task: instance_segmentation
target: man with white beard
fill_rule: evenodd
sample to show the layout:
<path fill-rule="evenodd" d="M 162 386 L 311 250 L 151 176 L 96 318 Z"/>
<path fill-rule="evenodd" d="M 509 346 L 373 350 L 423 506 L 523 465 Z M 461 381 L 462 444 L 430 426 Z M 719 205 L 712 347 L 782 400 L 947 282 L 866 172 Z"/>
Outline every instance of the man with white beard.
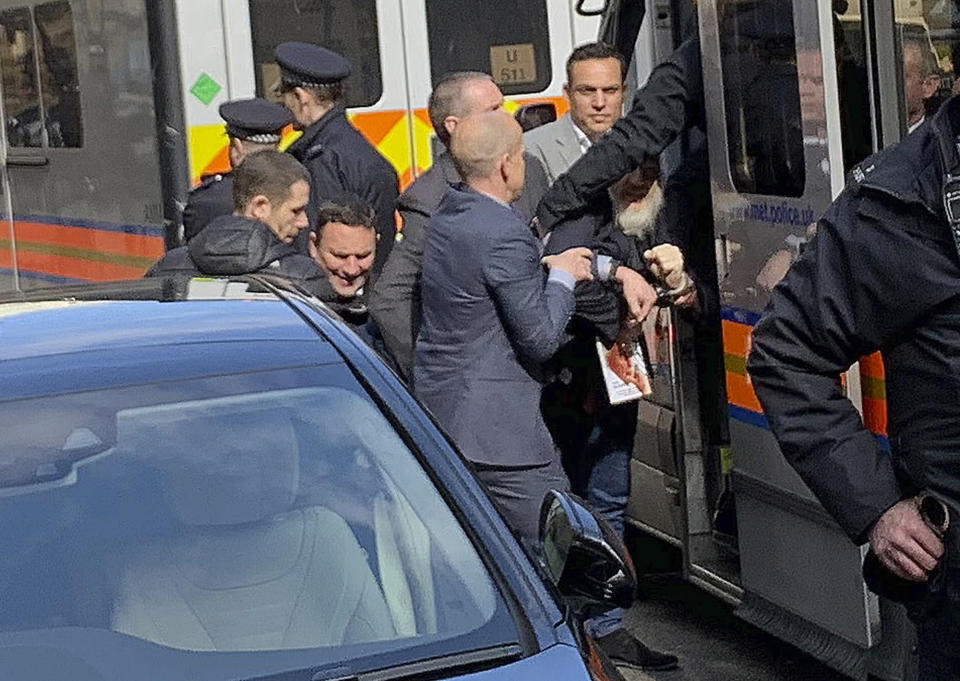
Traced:
<path fill-rule="evenodd" d="M 620 289 L 598 281 L 579 283 L 576 289 L 576 309 L 568 330 L 574 337 L 557 355 L 551 372 L 558 378 L 545 389 L 541 407 L 560 452 L 573 491 L 587 500 L 622 536 L 630 487 L 630 459 L 637 422 L 637 402 L 609 405 L 595 346 L 597 338 L 607 345 L 631 342 L 640 334 L 640 323 L 652 307 L 637 308 L 635 293 L 646 287 L 650 292 L 639 297 L 655 301 L 654 285 L 684 305 L 695 305 L 697 299 L 679 247 L 656 241 L 658 218 L 664 202 L 657 165 L 648 164 L 627 175 L 611 189 L 613 219 L 599 220 L 593 214 L 548 236 L 546 253 L 557 253 L 575 245 L 597 247 L 602 257 L 597 257 L 599 268 L 608 268 L 608 280 L 620 283 Z M 648 670 L 662 670 L 677 667 L 677 656 L 651 650 L 622 627 L 623 611 L 616 609 L 590 620 L 586 626 L 601 648 L 617 665 Z"/>
<path fill-rule="evenodd" d="M 639 168 L 628 174 L 611 188 L 610 193 L 614 209 L 614 228 L 608 228 L 602 232 L 600 238 L 603 243 L 601 251 L 623 265 L 637 270 L 646 266 L 662 288 L 661 298 L 669 299 L 675 307 L 697 310 L 699 306 L 698 295 L 692 278 L 684 268 L 684 257 L 679 247 L 670 243 L 663 243 L 662 230 L 657 230 L 660 223 L 661 211 L 664 206 L 664 193 L 659 180 L 659 169 L 651 164 Z"/>

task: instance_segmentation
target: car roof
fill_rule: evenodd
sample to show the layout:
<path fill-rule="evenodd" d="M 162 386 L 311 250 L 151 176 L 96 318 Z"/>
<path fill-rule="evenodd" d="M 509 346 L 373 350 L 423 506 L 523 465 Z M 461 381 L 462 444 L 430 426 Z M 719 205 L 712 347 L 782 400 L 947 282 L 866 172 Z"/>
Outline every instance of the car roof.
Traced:
<path fill-rule="evenodd" d="M 143 284 L 58 288 L 0 297 L 0 383 L 5 384 L 4 397 L 22 397 L 111 386 L 129 385 L 153 378 L 182 378 L 305 365 L 345 363 L 335 347 L 285 301 L 288 295 L 296 295 L 251 279 L 228 282 L 203 280 L 181 281 L 173 290 L 155 281 Z"/>

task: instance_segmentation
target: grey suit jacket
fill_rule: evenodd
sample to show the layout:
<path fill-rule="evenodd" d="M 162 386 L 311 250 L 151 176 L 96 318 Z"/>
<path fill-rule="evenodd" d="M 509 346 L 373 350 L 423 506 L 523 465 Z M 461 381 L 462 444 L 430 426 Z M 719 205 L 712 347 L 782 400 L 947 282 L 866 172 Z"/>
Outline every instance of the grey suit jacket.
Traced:
<path fill-rule="evenodd" d="M 384 343 L 404 378 L 408 380 L 412 377 L 413 357 L 413 346 L 420 322 L 420 269 L 428 223 L 450 185 L 459 183 L 461 179 L 449 154 L 443 153 L 425 174 L 419 177 L 398 199 L 397 208 L 403 221 L 403 239 L 394 246 L 383 270 L 375 283 L 370 302 L 370 312 L 379 327 Z M 532 219 L 539 201 L 548 189 L 548 183 L 542 167 L 528 155 L 524 194 L 514 205 L 525 221 Z"/>
<path fill-rule="evenodd" d="M 469 460 L 486 465 L 516 467 L 548 464 L 556 455 L 554 445 L 540 412 L 540 366 L 557 351 L 574 307 L 573 278 L 556 271 L 545 277 L 540 261 L 540 243 L 514 210 L 461 184 L 448 190 L 430 223 L 424 255 L 421 286 L 422 321 L 415 348 L 414 389 Z"/>
<path fill-rule="evenodd" d="M 558 120 L 533 129 L 524 134 L 524 141 L 527 152 L 537 158 L 542 165 L 546 173 L 548 181 L 552 185 L 556 178 L 566 172 L 582 155 L 579 140 L 574 130 L 574 124 L 568 112 Z"/>

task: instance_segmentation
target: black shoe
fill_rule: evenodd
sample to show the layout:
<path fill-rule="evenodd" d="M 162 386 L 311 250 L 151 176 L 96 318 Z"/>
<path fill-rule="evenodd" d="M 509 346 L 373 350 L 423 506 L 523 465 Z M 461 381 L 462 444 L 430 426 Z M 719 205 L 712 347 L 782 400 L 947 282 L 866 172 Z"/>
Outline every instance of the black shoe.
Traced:
<path fill-rule="evenodd" d="M 616 665 L 647 671 L 663 671 L 675 669 L 679 666 L 677 656 L 652 650 L 624 629 L 620 629 L 596 640 L 597 644 Z"/>

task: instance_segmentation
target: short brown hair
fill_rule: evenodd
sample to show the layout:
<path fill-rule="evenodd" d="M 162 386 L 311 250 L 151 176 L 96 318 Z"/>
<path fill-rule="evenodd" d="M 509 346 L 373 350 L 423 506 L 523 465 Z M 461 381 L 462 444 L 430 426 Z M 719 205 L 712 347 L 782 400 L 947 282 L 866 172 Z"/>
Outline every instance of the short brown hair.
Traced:
<path fill-rule="evenodd" d="M 235 211 L 243 211 L 254 197 L 261 195 L 265 196 L 273 203 L 281 204 L 289 198 L 292 186 L 300 180 L 310 184 L 310 176 L 306 168 L 290 155 L 271 150 L 257 152 L 246 157 L 233 173 L 233 202 Z"/>
<path fill-rule="evenodd" d="M 356 197 L 344 196 L 319 204 L 315 231 L 319 236 L 327 223 L 337 223 L 370 229 L 375 229 L 375 212 L 373 208 Z"/>
<path fill-rule="evenodd" d="M 598 41 L 582 45 L 576 48 L 569 56 L 566 63 L 566 72 L 568 84 L 572 79 L 572 75 L 573 65 L 579 62 L 591 60 L 606 59 L 615 59 L 619 61 L 621 73 L 621 81 L 625 83 L 628 69 L 626 61 L 623 56 L 615 46 L 607 43 Z"/>

